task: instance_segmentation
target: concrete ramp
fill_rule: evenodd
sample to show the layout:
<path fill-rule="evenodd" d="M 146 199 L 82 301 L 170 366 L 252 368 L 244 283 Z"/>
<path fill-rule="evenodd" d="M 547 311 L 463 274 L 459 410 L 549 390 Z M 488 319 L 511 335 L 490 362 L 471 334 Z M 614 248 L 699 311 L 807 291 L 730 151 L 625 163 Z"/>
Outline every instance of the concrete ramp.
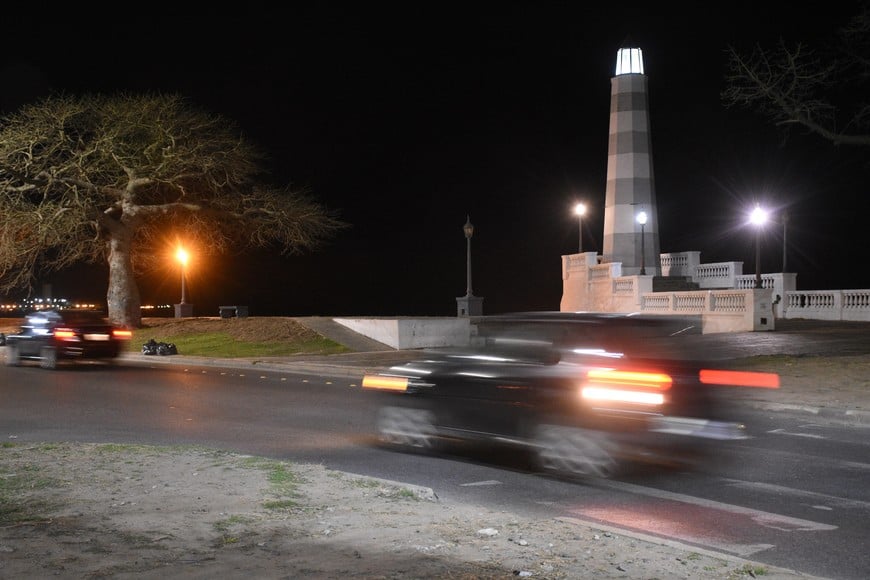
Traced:
<path fill-rule="evenodd" d="M 356 352 L 378 352 L 395 350 L 390 345 L 372 338 L 338 323 L 331 317 L 297 317 L 293 319 L 306 327 Z"/>
<path fill-rule="evenodd" d="M 447 347 L 454 346 L 469 346 L 471 338 L 471 322 L 469 318 L 436 317 L 424 318 L 392 317 L 394 318 L 333 318 L 336 323 L 364 336 L 399 350 L 410 349 Z"/>

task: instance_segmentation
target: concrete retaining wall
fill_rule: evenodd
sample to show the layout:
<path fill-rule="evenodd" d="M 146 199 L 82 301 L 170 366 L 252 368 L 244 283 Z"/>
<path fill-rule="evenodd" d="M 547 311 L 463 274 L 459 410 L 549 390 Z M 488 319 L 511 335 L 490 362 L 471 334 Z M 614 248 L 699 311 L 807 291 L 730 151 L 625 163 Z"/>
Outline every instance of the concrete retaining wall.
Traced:
<path fill-rule="evenodd" d="M 453 346 L 469 346 L 471 338 L 471 322 L 469 318 L 460 317 L 454 318 L 436 318 L 334 318 L 334 321 L 358 333 L 400 350 L 406 349 L 429 348 Z"/>

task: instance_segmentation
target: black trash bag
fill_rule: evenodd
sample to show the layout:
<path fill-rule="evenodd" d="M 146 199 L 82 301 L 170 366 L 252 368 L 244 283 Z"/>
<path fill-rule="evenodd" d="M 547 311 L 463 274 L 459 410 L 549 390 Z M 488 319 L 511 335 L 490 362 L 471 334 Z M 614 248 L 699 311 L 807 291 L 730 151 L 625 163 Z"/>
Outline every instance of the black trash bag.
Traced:
<path fill-rule="evenodd" d="M 158 342 L 152 338 L 142 346 L 142 351 L 143 355 L 159 355 L 161 356 L 178 354 L 176 345 L 172 343 Z"/>
<path fill-rule="evenodd" d="M 147 355 L 157 355 L 157 342 L 152 338 L 142 346 L 142 354 Z"/>
<path fill-rule="evenodd" d="M 175 344 L 162 342 L 158 344 L 157 350 L 157 354 L 162 356 L 169 355 L 173 355 L 177 354 L 177 349 Z"/>

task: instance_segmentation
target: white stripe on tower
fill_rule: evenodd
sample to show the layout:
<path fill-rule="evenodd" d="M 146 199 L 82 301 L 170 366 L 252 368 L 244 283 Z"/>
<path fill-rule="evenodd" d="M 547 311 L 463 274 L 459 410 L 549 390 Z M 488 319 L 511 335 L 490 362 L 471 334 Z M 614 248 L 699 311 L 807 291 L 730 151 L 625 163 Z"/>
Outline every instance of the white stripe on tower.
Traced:
<path fill-rule="evenodd" d="M 641 251 L 643 246 L 643 265 L 647 276 L 660 274 L 658 222 L 655 195 L 647 90 L 647 78 L 644 72 L 641 48 L 621 48 L 617 53 L 616 74 L 611 80 L 611 100 L 603 248 L 603 262 L 622 262 L 622 275 L 639 275 L 642 266 Z M 643 228 L 637 223 L 636 217 L 642 211 L 646 213 L 647 221 Z"/>

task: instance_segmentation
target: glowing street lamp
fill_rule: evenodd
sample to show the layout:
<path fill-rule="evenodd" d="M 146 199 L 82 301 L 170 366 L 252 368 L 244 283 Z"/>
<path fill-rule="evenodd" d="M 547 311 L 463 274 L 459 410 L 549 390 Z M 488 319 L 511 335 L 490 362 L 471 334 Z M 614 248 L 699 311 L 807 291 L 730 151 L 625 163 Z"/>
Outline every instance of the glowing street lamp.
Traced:
<path fill-rule="evenodd" d="M 180 304 L 186 304 L 186 293 L 185 274 L 185 270 L 189 257 L 188 253 L 183 247 L 179 247 L 176 253 L 176 258 L 181 265 L 181 299 Z"/>
<path fill-rule="evenodd" d="M 581 203 L 577 203 L 574 208 L 574 212 L 578 217 L 578 232 L 579 236 L 578 253 L 582 253 L 582 223 L 583 217 L 586 212 L 586 208 L 585 204 Z"/>
<path fill-rule="evenodd" d="M 636 215 L 636 219 L 637 223 L 641 225 L 641 260 L 640 275 L 646 275 L 645 266 L 645 237 L 644 233 L 645 225 L 647 222 L 648 217 L 645 211 L 641 211 Z"/>
<path fill-rule="evenodd" d="M 749 222 L 756 227 L 756 245 L 755 268 L 755 289 L 762 289 L 761 267 L 760 263 L 761 259 L 761 254 L 760 245 L 762 228 L 768 220 L 768 211 L 756 205 L 750 214 Z"/>

